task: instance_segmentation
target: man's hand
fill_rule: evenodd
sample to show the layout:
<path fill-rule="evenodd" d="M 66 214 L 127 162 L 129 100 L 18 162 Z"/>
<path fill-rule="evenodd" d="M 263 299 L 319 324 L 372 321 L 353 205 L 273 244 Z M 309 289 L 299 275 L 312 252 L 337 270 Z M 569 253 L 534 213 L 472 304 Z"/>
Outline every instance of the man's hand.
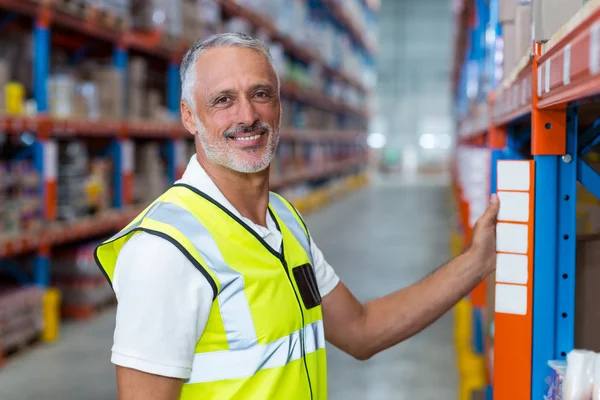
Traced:
<path fill-rule="evenodd" d="M 482 280 L 489 276 L 495 270 L 496 254 L 496 224 L 500 206 L 498 198 L 495 193 L 491 198 L 489 206 L 481 217 L 477 221 L 473 229 L 471 244 L 469 249 L 475 258 L 479 260 L 481 266 Z"/>
<path fill-rule="evenodd" d="M 497 196 L 492 196 L 490 205 L 474 227 L 471 244 L 465 252 L 419 282 L 382 298 L 369 302 L 363 306 L 342 282 L 329 294 L 323 298 L 323 315 L 326 338 L 329 342 L 358 359 L 367 359 L 379 352 L 397 344 L 419 332 L 439 318 L 490 274 L 494 271 L 496 258 L 496 222 L 499 209 Z"/>

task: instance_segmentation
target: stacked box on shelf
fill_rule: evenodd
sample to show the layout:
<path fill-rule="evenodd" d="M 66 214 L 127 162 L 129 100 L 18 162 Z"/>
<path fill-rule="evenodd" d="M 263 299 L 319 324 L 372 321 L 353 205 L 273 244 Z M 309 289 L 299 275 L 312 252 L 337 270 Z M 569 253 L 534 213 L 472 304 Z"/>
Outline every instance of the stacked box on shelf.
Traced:
<path fill-rule="evenodd" d="M 148 204 L 162 194 L 167 188 L 169 184 L 167 180 L 166 167 L 161 157 L 160 144 L 156 142 L 137 143 L 136 150 L 134 177 L 134 202 L 142 204 Z"/>
<path fill-rule="evenodd" d="M 96 264 L 94 258 L 94 250 L 98 243 L 94 242 L 74 247 L 66 247 L 54 251 L 51 261 L 52 265 L 52 285 L 61 292 L 63 314 L 66 318 L 75 316 L 69 311 L 75 309 L 92 309 L 111 302 L 114 298 L 113 291 Z"/>
<path fill-rule="evenodd" d="M 600 315 L 597 305 L 600 300 L 600 293 L 597 288 L 600 277 L 600 234 L 594 235 L 585 235 L 578 238 L 576 246 L 577 255 L 576 259 L 575 290 L 575 333 L 574 344 L 575 348 L 595 351 L 600 353 Z"/>
<path fill-rule="evenodd" d="M 547 41 L 560 30 L 562 26 L 568 22 L 583 6 L 589 0 L 532 0 L 533 12 L 534 40 L 541 42 Z"/>
<path fill-rule="evenodd" d="M 147 61 L 141 57 L 132 57 L 129 63 L 128 80 L 129 87 L 127 92 L 128 96 L 128 117 L 133 120 L 148 118 L 147 106 L 146 108 L 147 96 L 146 78 L 148 68 Z"/>
<path fill-rule="evenodd" d="M 123 29 L 127 28 L 130 24 L 130 14 L 131 8 L 130 0 L 98 0 L 99 8 L 110 18 L 109 21 L 113 24 L 115 28 Z"/>
<path fill-rule="evenodd" d="M 60 141 L 59 145 L 58 194 L 58 216 L 61 220 L 72 221 L 82 217 L 100 212 L 109 208 L 112 196 L 111 186 L 112 164 L 108 159 L 100 157 L 89 157 L 87 147 L 84 141 Z"/>
<path fill-rule="evenodd" d="M 131 7 L 132 25 L 133 29 L 146 31 L 150 30 L 163 32 L 168 39 L 177 39 L 182 37 L 184 31 L 183 28 L 184 21 L 183 16 L 183 0 L 131 0 Z"/>
<path fill-rule="evenodd" d="M 4 352 L 14 350 L 28 343 L 35 338 L 40 336 L 43 328 L 43 316 L 42 307 L 44 291 L 40 288 L 36 287 L 16 287 L 4 286 L 0 288 L 0 352 Z"/>
<path fill-rule="evenodd" d="M 31 161 L 25 160 L 15 161 L 0 162 L 0 234 L 16 234 L 28 230 L 34 230 L 40 228 L 42 223 L 42 217 L 41 204 L 38 193 L 39 183 L 39 175 L 35 169 Z"/>

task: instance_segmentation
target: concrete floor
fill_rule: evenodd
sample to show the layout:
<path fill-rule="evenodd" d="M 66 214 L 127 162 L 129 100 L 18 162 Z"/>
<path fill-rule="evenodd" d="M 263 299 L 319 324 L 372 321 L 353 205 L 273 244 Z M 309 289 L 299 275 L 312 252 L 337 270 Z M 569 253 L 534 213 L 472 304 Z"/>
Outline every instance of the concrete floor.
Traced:
<path fill-rule="evenodd" d="M 448 209 L 444 184 L 431 180 L 417 184 L 386 178 L 366 189 L 339 201 L 334 205 L 309 216 L 306 221 L 316 241 L 341 278 L 361 301 L 367 301 L 406 286 L 420 279 L 448 260 Z M 449 400 L 457 398 L 457 376 L 455 369 L 452 331 L 452 316 L 447 314 L 430 327 L 415 337 L 364 362 L 357 361 L 329 345 L 328 351 L 330 400 L 374 399 L 379 400 Z M 60 342 L 50 345 L 39 345 L 15 357 L 0 373 L 0 400 L 104 400 L 117 399 L 114 366 L 109 362 L 115 314 L 111 309 L 90 323 L 65 325 Z"/>

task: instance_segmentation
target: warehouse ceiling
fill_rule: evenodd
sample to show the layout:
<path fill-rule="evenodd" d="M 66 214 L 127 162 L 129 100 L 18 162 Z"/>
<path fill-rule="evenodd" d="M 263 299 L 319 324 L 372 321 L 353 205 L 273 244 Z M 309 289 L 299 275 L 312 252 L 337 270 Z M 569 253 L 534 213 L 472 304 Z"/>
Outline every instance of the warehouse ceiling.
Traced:
<path fill-rule="evenodd" d="M 450 83 L 452 23 L 451 0 L 383 0 L 380 16 L 379 35 L 380 39 L 378 64 L 379 68 L 378 83 L 378 117 L 375 121 L 375 129 L 380 130 L 388 136 L 388 143 L 392 147 L 418 146 L 420 136 L 425 133 L 444 133 L 450 129 Z"/>

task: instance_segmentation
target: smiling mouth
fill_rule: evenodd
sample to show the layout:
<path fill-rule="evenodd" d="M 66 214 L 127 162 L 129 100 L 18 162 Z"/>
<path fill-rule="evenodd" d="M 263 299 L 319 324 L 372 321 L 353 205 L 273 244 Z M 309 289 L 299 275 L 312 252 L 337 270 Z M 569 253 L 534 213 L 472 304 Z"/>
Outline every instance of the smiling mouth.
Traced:
<path fill-rule="evenodd" d="M 268 132 L 267 130 L 257 130 L 257 131 L 244 134 L 236 135 L 229 135 L 228 138 L 229 139 L 236 141 L 251 141 L 259 139 L 262 136 Z"/>
<path fill-rule="evenodd" d="M 264 133 L 260 133 L 252 136 L 242 137 L 232 137 L 233 140 L 238 141 L 250 141 L 258 139 Z"/>

